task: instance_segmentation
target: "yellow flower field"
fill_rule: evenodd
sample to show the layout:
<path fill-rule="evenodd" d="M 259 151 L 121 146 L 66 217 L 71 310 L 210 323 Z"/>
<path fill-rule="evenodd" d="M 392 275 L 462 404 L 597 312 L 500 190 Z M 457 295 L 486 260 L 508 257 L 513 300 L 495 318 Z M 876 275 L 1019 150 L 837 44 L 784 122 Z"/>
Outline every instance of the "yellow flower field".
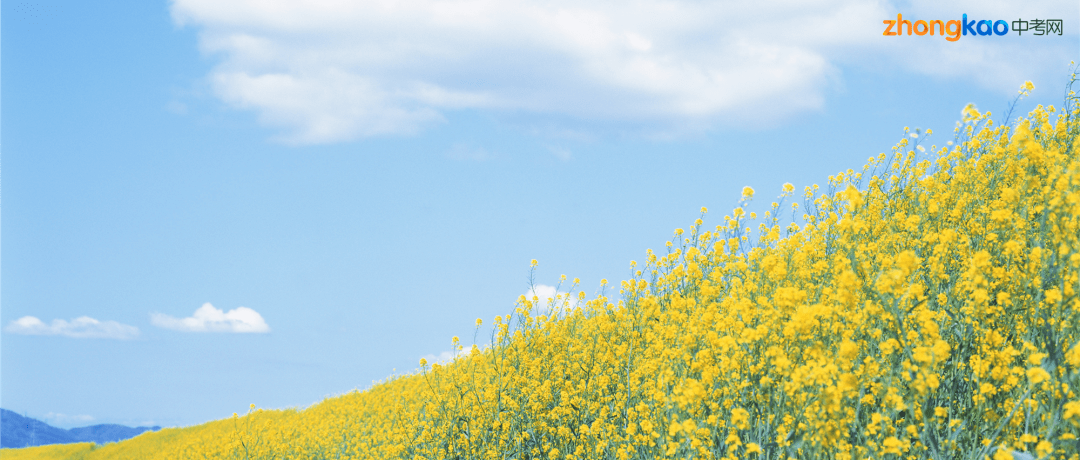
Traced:
<path fill-rule="evenodd" d="M 463 349 L 451 364 L 421 364 L 421 370 L 299 410 L 259 410 L 197 426 L 153 432 L 107 446 L 67 445 L 0 451 L 3 459 L 650 459 L 654 458 L 841 459 L 1080 459 L 1080 99 L 1070 89 L 1061 108 L 1040 106 L 1019 121 L 1002 126 L 969 105 L 950 145 L 924 146 L 930 132 L 911 132 L 888 153 L 872 157 L 863 169 L 843 171 L 803 193 L 801 203 L 783 204 L 796 193 L 790 185 L 762 216 L 743 209 L 756 193 L 745 188 L 739 205 L 714 228 L 704 228 L 701 218 L 657 252 L 647 251 L 641 262 L 630 262 L 632 277 L 590 299 L 569 281 L 571 294 L 546 306 L 522 296 L 514 312 L 477 329 L 491 338 L 490 347 Z"/>

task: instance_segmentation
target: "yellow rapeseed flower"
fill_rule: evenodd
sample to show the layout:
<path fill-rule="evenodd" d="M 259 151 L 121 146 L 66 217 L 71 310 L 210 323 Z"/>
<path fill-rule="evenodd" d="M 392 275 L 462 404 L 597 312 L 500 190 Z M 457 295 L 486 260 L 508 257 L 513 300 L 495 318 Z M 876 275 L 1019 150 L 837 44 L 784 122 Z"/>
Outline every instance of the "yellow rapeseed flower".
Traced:
<path fill-rule="evenodd" d="M 1062 111 L 1039 107 L 1012 124 L 1000 125 L 970 105 L 952 143 L 930 156 L 917 153 L 908 131 L 891 151 L 871 157 L 861 171 L 849 168 L 830 177 L 825 187 L 808 186 L 788 222 L 778 209 L 795 188 L 788 182 L 757 231 L 746 227 L 744 205 L 754 192 L 746 186 L 738 209 L 708 232 L 697 219 L 684 236 L 666 242 L 667 254 L 649 252 L 613 294 L 604 278 L 592 299 L 582 289 L 557 295 L 564 308 L 552 312 L 525 296 L 485 334 L 477 319 L 477 343 L 461 358 L 458 336 L 452 339 L 456 359 L 445 365 L 420 360 L 420 369 L 302 409 L 252 411 L 244 417 L 161 431 L 76 452 L 85 459 L 193 460 L 245 458 L 442 459 L 544 458 L 574 459 L 729 458 L 757 454 L 763 458 L 968 458 L 973 445 L 989 456 L 1012 459 L 1009 448 L 988 449 L 996 443 L 1011 442 L 1043 458 L 1078 458 L 1080 337 L 1075 306 L 1080 287 L 1080 100 L 1071 92 Z M 77 454 L 52 446 L 48 457 L 26 450 L 2 450 L 3 458 L 72 458 Z"/>

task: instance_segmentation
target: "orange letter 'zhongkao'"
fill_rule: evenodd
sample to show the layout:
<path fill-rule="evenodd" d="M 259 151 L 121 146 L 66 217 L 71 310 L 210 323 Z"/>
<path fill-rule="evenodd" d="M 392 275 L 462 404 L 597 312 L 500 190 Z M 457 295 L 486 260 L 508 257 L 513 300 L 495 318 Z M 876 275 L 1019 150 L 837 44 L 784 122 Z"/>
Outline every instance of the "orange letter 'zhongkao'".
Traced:
<path fill-rule="evenodd" d="M 896 33 L 892 31 L 894 24 L 895 26 L 895 21 L 891 20 L 883 20 L 883 24 L 885 24 L 888 26 L 886 29 L 883 33 L 883 35 L 888 36 L 898 35 Z"/>

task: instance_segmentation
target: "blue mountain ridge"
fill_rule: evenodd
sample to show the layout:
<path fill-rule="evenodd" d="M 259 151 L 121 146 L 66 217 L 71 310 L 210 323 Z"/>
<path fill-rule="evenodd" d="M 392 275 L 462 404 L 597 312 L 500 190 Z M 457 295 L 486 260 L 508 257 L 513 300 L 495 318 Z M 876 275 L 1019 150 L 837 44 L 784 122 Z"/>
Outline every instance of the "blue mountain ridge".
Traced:
<path fill-rule="evenodd" d="M 130 427 L 113 424 L 101 424 L 69 429 L 63 429 L 51 426 L 44 422 L 31 418 L 22 416 L 15 412 L 0 408 L 0 448 L 17 448 L 53 444 L 85 442 L 93 442 L 97 444 L 102 444 L 119 441 L 133 437 L 147 431 L 158 431 L 160 426 L 146 427 Z"/>

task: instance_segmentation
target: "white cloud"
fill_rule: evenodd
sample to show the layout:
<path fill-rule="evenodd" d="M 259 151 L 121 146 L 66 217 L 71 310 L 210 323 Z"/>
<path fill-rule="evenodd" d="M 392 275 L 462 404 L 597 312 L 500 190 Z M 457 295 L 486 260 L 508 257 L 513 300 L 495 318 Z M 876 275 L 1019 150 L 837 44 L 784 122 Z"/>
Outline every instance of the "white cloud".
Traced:
<path fill-rule="evenodd" d="M 76 338 L 132 339 L 140 335 L 137 327 L 123 324 L 115 321 L 100 321 L 90 317 L 84 316 L 68 321 L 60 319 L 54 319 L 50 325 L 33 316 L 25 316 L 10 323 L 5 330 L 10 333 L 26 335 L 58 335 Z"/>
<path fill-rule="evenodd" d="M 538 284 L 527 291 L 524 295 L 528 300 L 533 301 L 534 297 L 537 299 L 534 303 L 534 314 L 539 311 L 539 314 L 550 314 L 553 306 L 574 309 L 580 305 L 580 300 L 575 296 L 559 291 L 553 286 Z"/>
<path fill-rule="evenodd" d="M 651 133 L 705 127 L 717 124 L 762 124 L 821 108 L 829 85 L 840 80 L 840 65 L 848 64 L 969 81 L 1013 95 L 1023 79 L 1064 76 L 1063 67 L 1075 51 L 1075 32 L 1066 25 L 1068 36 L 1015 40 L 968 37 L 953 43 L 937 37 L 884 37 L 882 21 L 902 13 L 916 19 L 959 19 L 960 14 L 993 18 L 1036 17 L 1076 18 L 1079 9 L 1074 0 L 1049 1 L 1040 3 L 967 1 L 948 3 L 920 0 L 899 5 L 879 0 L 831 0 L 768 2 L 670 0 L 602 1 L 445 0 L 361 1 L 327 0 L 172 0 L 171 11 L 176 24 L 197 28 L 202 51 L 222 58 L 208 78 L 219 97 L 232 106 L 255 111 L 263 123 L 282 129 L 281 140 L 292 143 L 327 143 L 385 134 L 414 133 L 443 120 L 444 111 L 472 108 L 648 126 Z"/>
<path fill-rule="evenodd" d="M 437 355 L 433 354 L 425 355 L 421 357 L 426 360 L 429 366 L 436 363 L 443 365 L 451 363 L 455 354 L 451 351 L 443 351 Z M 469 350 L 458 350 L 458 356 L 466 356 L 468 351 Z"/>
<path fill-rule="evenodd" d="M 560 291 L 556 287 L 538 284 L 523 294 L 531 301 L 535 296 L 534 308 L 531 314 L 536 315 L 551 315 L 552 306 L 575 308 L 583 303 L 577 297 Z M 421 357 L 426 360 L 429 366 L 434 363 L 447 364 L 453 361 L 454 353 L 451 349 L 437 354 L 428 354 Z M 458 358 L 470 355 L 471 346 L 460 345 L 461 349 L 457 353 Z M 554 298 L 556 304 L 551 304 Z"/>
<path fill-rule="evenodd" d="M 51 425 L 59 427 L 64 427 L 81 426 L 86 425 L 95 420 L 91 415 L 68 415 L 60 413 L 55 413 L 49 412 L 42 417 Z"/>
<path fill-rule="evenodd" d="M 209 303 L 205 303 L 194 312 L 193 316 L 186 318 L 177 318 L 159 313 L 151 313 L 151 323 L 156 326 L 186 332 L 218 332 L 241 333 L 267 333 L 270 329 L 260 314 L 254 310 L 246 307 L 240 307 L 225 312 L 214 307 Z"/>

